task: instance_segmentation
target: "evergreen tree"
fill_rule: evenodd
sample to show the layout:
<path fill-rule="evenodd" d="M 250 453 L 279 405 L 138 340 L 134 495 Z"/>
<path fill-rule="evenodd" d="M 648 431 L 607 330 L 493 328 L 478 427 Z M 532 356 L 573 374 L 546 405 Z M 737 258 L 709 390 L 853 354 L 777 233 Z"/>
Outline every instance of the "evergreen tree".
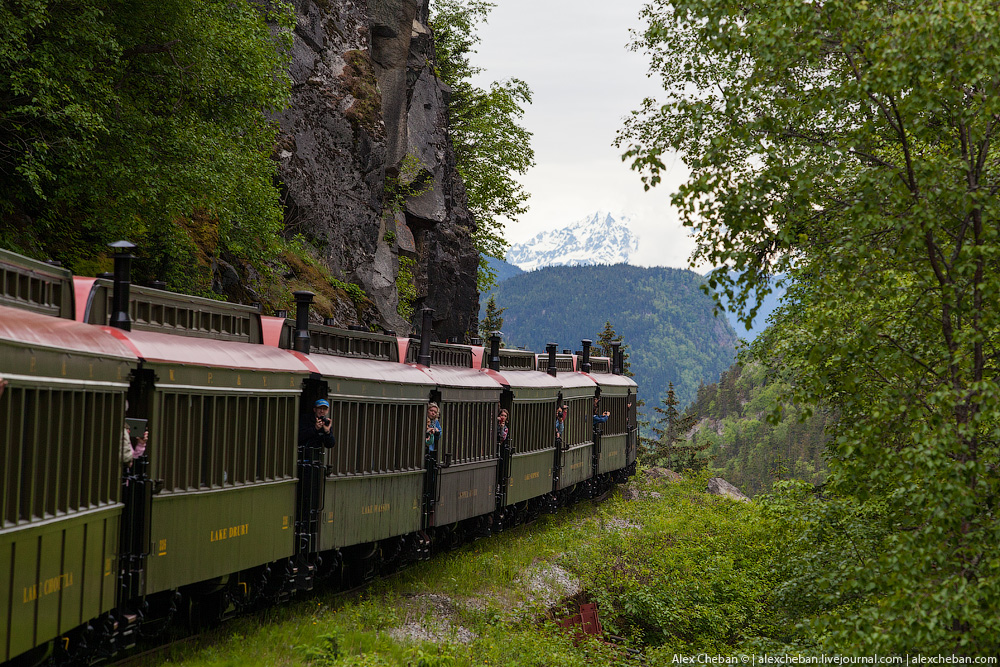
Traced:
<path fill-rule="evenodd" d="M 622 373 L 626 376 L 633 377 L 634 373 L 630 369 L 631 365 L 629 361 L 628 345 L 623 342 L 623 337 L 617 334 L 609 319 L 605 324 L 604 328 L 597 338 L 597 347 L 599 348 L 601 356 L 611 358 L 613 349 L 611 343 L 616 342 L 621 344 L 620 349 L 622 353 Z"/>
<path fill-rule="evenodd" d="M 700 470 L 706 466 L 712 458 L 702 453 L 709 448 L 709 443 L 699 444 L 688 442 L 685 436 L 693 427 L 697 420 L 697 416 L 690 413 L 681 414 L 677 409 L 678 401 L 675 395 L 673 384 L 670 382 L 666 398 L 662 402 L 662 407 L 657 405 L 654 409 L 658 416 L 656 424 L 651 428 L 655 438 L 641 438 L 646 448 L 645 462 L 666 467 L 673 470 L 683 469 Z"/>
<path fill-rule="evenodd" d="M 493 333 L 502 330 L 504 320 L 503 315 L 505 308 L 501 308 L 497 306 L 494 295 L 491 295 L 487 302 L 485 315 L 479 324 L 479 334 L 484 340 L 488 340 Z"/>

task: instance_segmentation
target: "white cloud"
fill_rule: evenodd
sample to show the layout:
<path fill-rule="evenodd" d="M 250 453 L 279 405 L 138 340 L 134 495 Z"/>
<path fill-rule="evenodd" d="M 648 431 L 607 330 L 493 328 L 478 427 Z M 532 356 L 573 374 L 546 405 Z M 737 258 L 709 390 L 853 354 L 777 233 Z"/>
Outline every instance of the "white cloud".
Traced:
<path fill-rule="evenodd" d="M 645 193 L 639 176 L 624 163 L 613 143 L 625 117 L 647 97 L 659 93 L 658 82 L 645 76 L 649 65 L 641 54 L 628 51 L 629 29 L 641 28 L 638 16 L 645 0 L 621 0 L 611 3 L 588 0 L 498 0 L 486 24 L 478 27 L 481 42 L 472 62 L 485 70 L 478 84 L 517 76 L 527 82 L 535 97 L 525 116 L 524 124 L 533 134 L 537 165 L 520 180 L 531 194 L 530 209 L 517 223 L 507 225 L 506 236 L 512 242 L 523 242 L 544 229 L 562 228 L 599 209 L 629 216 L 640 243 L 636 263 L 649 266 L 658 265 L 686 268 L 693 244 L 668 199 L 688 174 L 680 159 L 672 161 L 661 185 Z"/>

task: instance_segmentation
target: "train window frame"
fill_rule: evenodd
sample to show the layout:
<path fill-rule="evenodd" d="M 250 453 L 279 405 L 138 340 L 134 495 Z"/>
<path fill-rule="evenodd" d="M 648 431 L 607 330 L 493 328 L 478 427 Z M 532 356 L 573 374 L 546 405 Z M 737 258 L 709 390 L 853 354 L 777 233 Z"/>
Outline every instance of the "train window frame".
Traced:
<path fill-rule="evenodd" d="M 328 469 L 327 478 L 341 479 L 415 472 L 422 470 L 427 400 L 411 398 L 391 401 L 381 397 L 343 396 L 328 396 L 333 433 L 337 444 L 324 455 Z M 368 428 L 360 431 L 359 424 L 367 424 Z"/>
<path fill-rule="evenodd" d="M 0 524 L 7 528 L 114 505 L 120 500 L 120 460 L 122 429 L 124 422 L 124 386 L 96 389 L 83 383 L 70 383 L 51 386 L 36 382 L 11 383 L 0 396 L 0 476 L 4 490 L 0 495 Z M 63 419 L 51 419 L 54 414 L 62 415 Z"/>
<path fill-rule="evenodd" d="M 292 392 L 213 392 L 199 388 L 195 391 L 168 386 L 157 387 L 154 394 L 154 418 L 151 425 L 150 450 L 155 474 L 164 480 L 163 494 L 168 495 L 200 490 L 226 489 L 278 481 L 289 481 L 296 478 L 297 420 L 298 397 Z M 251 442 L 251 433 L 256 433 L 256 442 Z M 251 410 L 254 400 L 259 409 Z"/>

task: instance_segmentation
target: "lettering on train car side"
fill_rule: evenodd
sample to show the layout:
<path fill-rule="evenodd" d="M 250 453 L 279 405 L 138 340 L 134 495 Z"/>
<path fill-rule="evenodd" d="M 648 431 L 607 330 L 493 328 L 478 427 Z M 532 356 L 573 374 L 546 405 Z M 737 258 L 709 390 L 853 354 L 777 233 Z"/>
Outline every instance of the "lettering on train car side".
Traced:
<path fill-rule="evenodd" d="M 242 386 L 241 378 L 241 374 L 237 374 L 237 386 Z"/>
<path fill-rule="evenodd" d="M 104 577 L 110 576 L 112 572 L 112 566 L 113 558 L 106 558 L 104 572 Z"/>
<path fill-rule="evenodd" d="M 36 367 L 36 358 L 33 354 L 30 359 L 29 366 L 29 372 L 34 372 Z"/>
<path fill-rule="evenodd" d="M 213 374 L 211 373 L 207 373 L 207 384 L 212 384 L 213 376 Z"/>
<path fill-rule="evenodd" d="M 61 372 L 62 376 L 66 376 L 67 375 L 67 371 L 66 362 L 65 360 L 62 361 Z"/>
<path fill-rule="evenodd" d="M 166 555 L 167 547 L 167 539 L 160 539 L 158 542 L 157 556 L 162 556 Z"/>
<path fill-rule="evenodd" d="M 93 363 L 90 363 L 89 366 L 89 377 L 92 378 L 94 377 L 93 369 L 94 367 Z"/>
<path fill-rule="evenodd" d="M 571 470 L 575 470 L 583 467 L 583 463 L 582 461 L 571 465 L 570 468 Z"/>
<path fill-rule="evenodd" d="M 333 523 L 333 512 L 328 510 L 327 515 L 327 523 Z"/>
<path fill-rule="evenodd" d="M 615 450 L 607 453 L 608 456 L 611 457 L 618 455 L 619 451 L 620 450 Z"/>
<path fill-rule="evenodd" d="M 25 603 L 34 601 L 40 598 L 60 591 L 73 585 L 73 572 L 66 572 L 23 588 L 22 597 L 22 602 Z"/>
<path fill-rule="evenodd" d="M 237 525 L 225 527 L 211 530 L 210 537 L 210 542 L 215 542 L 244 536 L 248 534 L 249 523 L 245 523 Z"/>
<path fill-rule="evenodd" d="M 527 473 L 524 477 L 524 481 L 527 481 L 535 479 L 539 477 L 540 473 L 536 471 L 535 472 Z"/>
<path fill-rule="evenodd" d="M 289 516 L 285 514 L 282 518 L 282 530 L 287 530 L 289 527 Z"/>
<path fill-rule="evenodd" d="M 171 381 L 175 381 L 174 373 L 174 369 L 169 369 L 169 380 Z"/>
<path fill-rule="evenodd" d="M 267 376 L 265 375 L 266 376 L 262 376 L 263 385 L 266 389 L 267 385 Z"/>
<path fill-rule="evenodd" d="M 478 488 L 472 488 L 474 489 L 465 490 L 458 493 L 458 499 L 464 499 L 473 497 L 477 497 L 478 493 Z"/>
<path fill-rule="evenodd" d="M 380 513 L 390 510 L 391 504 L 389 503 L 384 503 L 382 504 L 377 504 L 362 506 L 361 511 L 361 515 Z"/>

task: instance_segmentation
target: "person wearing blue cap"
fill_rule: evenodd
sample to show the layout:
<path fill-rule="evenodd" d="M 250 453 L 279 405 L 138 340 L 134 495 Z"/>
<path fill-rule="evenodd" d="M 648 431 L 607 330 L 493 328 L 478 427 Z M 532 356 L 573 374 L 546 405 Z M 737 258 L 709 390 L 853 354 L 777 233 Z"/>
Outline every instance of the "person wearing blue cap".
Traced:
<path fill-rule="evenodd" d="M 299 446 L 306 446 L 332 448 L 336 443 L 335 436 L 331 433 L 330 404 L 327 399 L 317 399 L 314 404 L 312 412 L 303 414 L 300 419 L 299 430 Z"/>

